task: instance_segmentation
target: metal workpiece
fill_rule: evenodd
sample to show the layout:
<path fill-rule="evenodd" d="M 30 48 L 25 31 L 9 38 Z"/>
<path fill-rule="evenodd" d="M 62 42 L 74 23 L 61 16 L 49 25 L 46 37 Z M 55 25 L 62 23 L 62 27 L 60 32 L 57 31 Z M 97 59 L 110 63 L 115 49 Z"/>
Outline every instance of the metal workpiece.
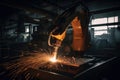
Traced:
<path fill-rule="evenodd" d="M 83 61 L 85 62 L 76 66 L 72 65 L 68 65 L 63 63 L 57 63 L 58 66 L 61 66 L 57 69 L 53 67 L 49 69 L 50 68 L 44 68 L 40 67 L 40 71 L 42 71 L 48 74 L 49 73 L 55 76 L 57 75 L 58 80 L 59 80 L 60 75 L 62 79 L 63 78 L 66 77 L 67 79 L 67 80 L 71 79 L 69 80 L 77 80 L 81 79 L 86 80 L 88 79 L 84 76 L 89 76 L 87 77 L 91 80 L 92 79 L 96 79 L 96 75 L 97 76 L 99 75 L 98 71 L 99 72 L 101 73 L 104 68 L 105 67 L 106 67 L 116 60 L 118 59 L 115 57 L 111 58 L 105 59 L 100 58 L 96 60 L 97 59 L 86 59 L 86 61 Z"/>
<path fill-rule="evenodd" d="M 109 75 L 108 70 L 114 70 L 116 71 L 115 65 L 118 65 L 120 61 L 120 59 L 116 57 L 93 57 L 95 56 L 89 57 L 79 57 L 79 58 L 67 56 L 57 56 L 57 57 L 56 61 L 51 61 L 52 55 L 51 55 L 44 53 L 45 54 L 39 53 L 34 53 L 34 56 L 33 54 L 25 57 L 20 57 L 22 58 L 10 60 L 1 64 L 0 67 L 0 76 L 1 80 L 7 80 L 11 79 L 20 80 L 79 80 L 79 79 L 83 80 L 87 80 L 89 78 L 90 80 L 94 79 L 93 80 L 99 79 L 104 77 L 104 75 Z"/>

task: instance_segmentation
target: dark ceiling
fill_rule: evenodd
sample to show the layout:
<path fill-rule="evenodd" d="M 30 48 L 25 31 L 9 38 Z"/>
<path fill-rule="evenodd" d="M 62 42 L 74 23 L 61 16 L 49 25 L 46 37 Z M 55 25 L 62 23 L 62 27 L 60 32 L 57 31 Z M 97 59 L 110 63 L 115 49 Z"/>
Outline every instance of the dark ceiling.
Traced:
<path fill-rule="evenodd" d="M 74 5 L 80 3 L 86 4 L 84 5 L 87 6 L 90 10 L 94 11 L 94 9 L 96 9 L 103 7 L 106 7 L 106 3 L 107 4 L 111 1 L 111 4 L 108 6 L 110 7 L 112 3 L 112 2 L 118 1 L 116 0 L 115 1 L 113 0 L 1 0 L 0 3 L 0 8 L 1 12 L 0 15 L 1 19 L 2 17 L 4 18 L 14 13 L 16 13 L 20 11 L 24 11 L 25 13 L 25 15 L 29 15 L 29 17 L 34 18 L 40 18 L 38 19 L 45 17 L 50 18 L 48 19 L 53 19 L 59 15 L 68 8 L 69 8 Z M 103 10 L 102 12 L 105 12 L 104 9 L 102 8 Z M 97 13 L 96 11 L 92 13 Z M 117 7 L 117 9 L 120 8 L 120 7 Z M 95 4 L 90 4 L 93 3 Z M 103 4 L 105 5 L 100 5 Z M 112 4 L 115 5 L 117 4 Z M 119 2 L 115 2 L 117 3 Z M 113 10 L 112 8 L 111 10 Z M 99 10 L 98 12 L 100 12 Z"/>
<path fill-rule="evenodd" d="M 4 15 L 8 15 L 13 13 L 17 11 L 16 10 L 18 11 L 18 9 L 20 10 L 29 11 L 34 13 L 34 12 L 39 14 L 40 16 L 41 14 L 41 17 L 47 16 L 52 17 L 54 17 L 60 14 L 65 10 L 70 7 L 80 2 L 85 3 L 87 3 L 91 1 L 96 1 L 94 0 L 1 0 L 0 3 L 0 9 L 2 12 L 0 14 Z"/>

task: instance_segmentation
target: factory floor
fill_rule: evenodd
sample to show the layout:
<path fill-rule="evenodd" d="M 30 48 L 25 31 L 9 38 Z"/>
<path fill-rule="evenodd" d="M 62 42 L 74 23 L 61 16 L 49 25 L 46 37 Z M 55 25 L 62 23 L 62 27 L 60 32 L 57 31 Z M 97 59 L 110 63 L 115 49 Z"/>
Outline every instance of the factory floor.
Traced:
<path fill-rule="evenodd" d="M 89 66 L 83 65 L 85 66 L 81 66 L 78 68 L 82 71 L 79 71 L 78 75 L 74 77 L 75 76 L 66 76 L 66 74 L 65 73 L 61 73 L 64 75 L 59 74 L 61 75 L 52 72 L 52 70 L 48 71 L 48 72 L 43 70 L 43 71 L 37 69 L 33 69 L 34 65 L 26 65 L 29 64 L 26 62 L 30 62 L 34 61 L 38 63 L 34 64 L 36 65 L 40 64 L 39 63 L 38 59 L 41 58 L 38 56 L 28 55 L 16 57 L 13 58 L 3 59 L 0 60 L 0 80 L 120 80 L 119 73 L 120 75 L 120 53 L 119 55 L 120 51 L 118 48 L 114 48 L 109 46 L 106 41 L 100 40 L 98 41 L 97 41 L 93 44 L 97 44 L 92 46 L 85 52 L 84 51 L 84 55 L 82 55 L 82 58 L 95 58 L 96 60 L 91 63 L 91 62 L 89 63 L 90 65 L 94 63 L 94 68 L 92 68 Z M 100 64 L 103 61 L 104 64 L 101 65 L 97 63 L 97 60 L 100 60 Z M 15 72 L 16 74 L 16 69 L 18 74 L 20 70 L 21 71 L 23 72 L 18 75 L 14 74 Z M 23 67 L 15 67 L 18 65 L 22 66 L 21 65 L 21 64 L 25 66 Z M 18 64 L 19 60 L 22 60 L 20 64 Z M 78 57 L 77 55 L 74 52 L 74 56 L 75 55 Z M 7 67 L 6 65 L 10 64 Z M 33 61 L 32 59 L 36 59 Z M 74 68 L 72 68 L 73 70 L 74 72 Z M 88 67 L 85 69 L 83 68 Z M 3 63 L 7 63 L 8 64 L 6 64 Z M 25 68 L 28 67 L 28 69 Z M 108 60 L 110 59 L 111 61 Z M 3 65 L 1 64 L 5 64 L 4 65 Z M 60 72 L 59 70 L 58 73 Z M 33 54 L 35 54 L 34 52 Z M 24 60 L 24 64 L 23 62 Z M 4 67 L 5 65 L 6 67 Z M 85 70 L 82 70 L 83 69 Z M 16 77 L 17 76 L 19 77 Z"/>
<path fill-rule="evenodd" d="M 18 75 L 19 76 L 15 79 L 14 78 L 14 76 L 17 76 L 16 74 L 13 76 L 11 75 L 17 72 L 14 72 L 14 69 L 17 70 L 17 71 L 22 70 L 22 68 L 18 69 L 20 68 L 15 67 L 12 69 L 6 70 L 6 68 L 2 66 L 0 66 L 0 80 L 13 80 L 13 79 L 15 80 L 119 80 L 120 78 L 119 79 L 120 69 L 120 58 L 115 55 L 112 56 L 111 54 L 115 52 L 111 52 L 116 50 L 107 49 L 105 52 L 103 49 L 103 51 L 93 50 L 91 48 L 91 53 L 90 51 L 86 52 L 84 57 L 86 58 L 87 57 L 92 58 L 94 57 L 95 59 L 99 59 L 103 60 L 108 58 L 108 59 L 112 58 L 117 57 L 116 59 L 108 62 L 102 65 L 96 67 L 92 69 L 88 67 L 88 69 L 84 71 L 85 70 L 82 70 L 82 72 L 81 71 L 77 74 L 80 74 L 77 78 L 72 77 L 68 76 L 67 77 L 65 73 L 63 73 L 63 75 L 56 74 L 51 71 L 53 70 L 47 71 L 49 72 L 39 70 L 37 69 L 38 70 L 29 67 L 26 71 L 24 67 L 23 70 L 23 72 Z M 30 55 L 28 55 L 28 56 L 16 58 L 16 59 L 13 59 L 14 63 L 17 64 L 17 59 L 20 59 L 23 58 L 23 61 L 31 61 L 32 63 L 32 60 L 28 60 L 26 59 L 30 57 Z M 13 66 L 11 60 L 6 61 L 2 62 L 2 64 L 7 62 L 8 63 L 12 65 L 10 66 Z M 81 65 L 80 70 L 85 68 L 86 66 L 86 65 L 82 67 Z M 26 64 L 24 63 L 20 63 L 24 65 Z M 27 65 L 30 66 L 35 66 L 33 65 Z M 74 71 L 74 68 L 71 69 Z M 96 62 L 95 60 L 95 64 L 97 64 Z M 81 72 L 82 73 L 84 74 L 82 74 L 81 76 Z M 92 64 L 91 62 L 90 64 Z M 36 59 L 37 61 L 37 58 Z M 8 67 L 9 69 L 9 66 Z M 84 73 L 83 72 L 86 72 Z M 31 76 L 33 77 L 30 77 Z"/>

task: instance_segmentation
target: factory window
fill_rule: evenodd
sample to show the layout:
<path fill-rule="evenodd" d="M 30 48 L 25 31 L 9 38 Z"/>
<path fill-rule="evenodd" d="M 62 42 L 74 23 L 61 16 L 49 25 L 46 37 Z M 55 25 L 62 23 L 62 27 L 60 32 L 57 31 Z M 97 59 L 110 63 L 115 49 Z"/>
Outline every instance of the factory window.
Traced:
<path fill-rule="evenodd" d="M 25 32 L 29 32 L 29 26 L 26 26 L 25 28 Z"/>
<path fill-rule="evenodd" d="M 108 17 L 108 23 L 111 23 L 118 22 L 118 16 L 114 16 L 116 17 Z"/>
<path fill-rule="evenodd" d="M 109 17 L 108 19 L 108 23 L 114 23 L 118 22 L 118 16 L 114 16 L 116 17 Z M 109 25 L 108 28 L 116 28 L 118 26 L 116 25 Z"/>
<path fill-rule="evenodd" d="M 107 34 L 107 33 L 106 29 L 105 31 L 95 31 L 94 34 L 96 36 L 100 35 Z"/>
<path fill-rule="evenodd" d="M 97 19 L 93 19 L 92 21 L 92 25 L 98 24 L 102 24 L 107 23 L 107 18 L 101 18 Z"/>
<path fill-rule="evenodd" d="M 32 25 L 34 24 L 28 23 L 24 23 L 25 29 L 25 33 L 30 33 L 28 32 L 33 33 L 33 26 Z"/>
<path fill-rule="evenodd" d="M 100 35 L 107 34 L 107 26 L 96 26 L 98 27 L 94 27 L 94 35 L 96 36 Z"/>
<path fill-rule="evenodd" d="M 117 27 L 117 25 L 108 25 L 108 26 L 106 24 L 109 24 L 109 23 L 115 23 L 118 22 L 118 16 L 114 16 L 114 17 L 98 18 L 98 19 L 94 19 L 92 20 L 92 25 L 97 25 L 91 28 L 94 28 L 94 36 L 99 36 L 104 34 L 110 34 L 108 33 L 108 29 L 115 28 Z M 102 26 L 99 25 L 102 24 Z M 98 26 L 97 26 L 98 25 Z"/>
<path fill-rule="evenodd" d="M 107 26 L 98 26 L 93 28 L 95 29 L 93 30 L 98 31 L 107 30 Z"/>
<path fill-rule="evenodd" d="M 113 23 L 118 22 L 118 16 L 115 16 L 113 17 L 102 18 L 94 19 L 92 21 L 92 25 L 101 24 Z"/>

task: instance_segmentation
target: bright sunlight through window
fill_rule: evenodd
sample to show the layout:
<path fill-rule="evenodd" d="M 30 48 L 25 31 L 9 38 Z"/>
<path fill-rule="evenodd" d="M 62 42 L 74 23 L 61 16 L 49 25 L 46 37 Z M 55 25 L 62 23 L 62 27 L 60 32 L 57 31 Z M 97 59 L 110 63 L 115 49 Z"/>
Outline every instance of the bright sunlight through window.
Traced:
<path fill-rule="evenodd" d="M 102 24 L 113 23 L 118 22 L 118 16 L 114 16 L 116 17 L 111 17 L 103 18 L 93 19 L 92 21 L 92 25 Z M 94 28 L 94 35 L 96 36 L 106 34 L 108 34 L 108 28 L 111 29 L 109 28 L 114 28 L 118 26 L 116 25 L 112 25 L 108 26 L 96 26 L 91 28 Z"/>

